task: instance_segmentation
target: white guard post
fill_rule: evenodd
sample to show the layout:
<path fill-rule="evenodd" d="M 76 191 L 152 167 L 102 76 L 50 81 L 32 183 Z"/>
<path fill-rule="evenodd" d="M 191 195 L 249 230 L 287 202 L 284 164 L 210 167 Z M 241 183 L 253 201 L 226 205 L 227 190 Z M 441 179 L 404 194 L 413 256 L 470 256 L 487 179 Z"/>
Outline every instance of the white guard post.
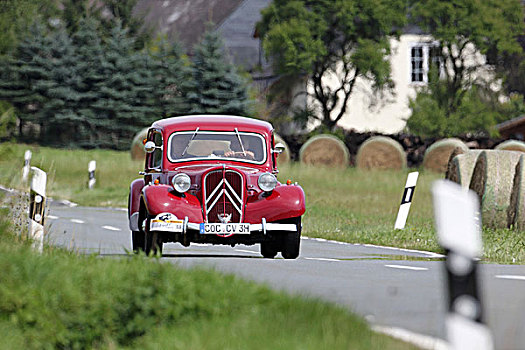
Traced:
<path fill-rule="evenodd" d="M 482 253 L 482 244 L 480 228 L 479 199 L 473 191 L 465 191 L 461 186 L 446 180 L 439 180 L 432 187 L 436 226 L 440 245 L 447 251 L 446 268 L 448 283 L 448 313 L 446 319 L 446 330 L 451 349 L 471 350 L 493 350 L 493 341 L 489 328 L 483 323 L 482 304 L 478 293 L 477 262 Z"/>
<path fill-rule="evenodd" d="M 37 249 L 41 253 L 43 249 L 44 229 L 45 208 L 46 202 L 46 196 L 45 194 L 46 190 L 47 174 L 39 168 L 31 167 L 32 173 L 30 192 L 29 223 L 29 234 L 31 239 L 33 239 L 33 247 Z"/>
<path fill-rule="evenodd" d="M 32 155 L 32 153 L 30 150 L 26 150 L 25 152 L 24 159 L 24 166 L 22 172 L 22 179 L 25 184 L 27 182 L 30 169 L 30 163 Z"/>
<path fill-rule="evenodd" d="M 90 161 L 88 166 L 89 176 L 89 180 L 88 185 L 89 189 L 92 189 L 94 186 L 96 182 L 95 174 L 96 166 L 96 162 L 97 161 L 94 160 Z"/>
<path fill-rule="evenodd" d="M 419 172 L 412 172 L 408 174 L 408 175 L 401 203 L 395 224 L 395 229 L 404 229 L 406 223 L 415 189 L 417 183 Z"/>

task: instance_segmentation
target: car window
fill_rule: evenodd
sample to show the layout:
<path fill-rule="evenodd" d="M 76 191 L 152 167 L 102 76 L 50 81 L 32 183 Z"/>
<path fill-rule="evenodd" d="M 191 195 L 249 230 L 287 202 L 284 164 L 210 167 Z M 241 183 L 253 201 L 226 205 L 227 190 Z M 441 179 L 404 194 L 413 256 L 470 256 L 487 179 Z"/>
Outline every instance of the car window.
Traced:
<path fill-rule="evenodd" d="M 266 150 L 264 137 L 256 133 L 236 132 L 187 131 L 189 132 L 178 132 L 171 135 L 169 140 L 168 159 L 173 162 L 191 160 L 217 158 L 250 162 L 260 164 L 264 163 L 266 159 Z"/>
<path fill-rule="evenodd" d="M 162 159 L 162 149 L 158 148 L 151 154 L 149 159 L 148 166 L 150 168 L 159 168 L 161 167 Z M 163 144 L 162 139 L 162 135 L 160 132 L 154 131 L 152 136 L 151 134 L 149 140 L 152 140 L 155 144 L 157 146 L 161 147 Z"/>

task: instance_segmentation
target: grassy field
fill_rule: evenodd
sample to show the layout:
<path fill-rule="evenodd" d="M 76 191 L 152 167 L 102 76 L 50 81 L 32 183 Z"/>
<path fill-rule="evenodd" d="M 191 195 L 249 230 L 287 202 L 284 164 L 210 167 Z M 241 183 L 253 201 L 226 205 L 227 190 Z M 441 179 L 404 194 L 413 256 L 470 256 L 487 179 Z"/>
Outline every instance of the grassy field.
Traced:
<path fill-rule="evenodd" d="M 146 259 L 141 256 L 131 256 L 121 259 L 101 259 L 94 256 L 77 255 L 57 248 L 46 247 L 42 255 L 34 252 L 28 244 L 11 233 L 13 227 L 6 224 L 7 209 L 0 211 L 0 316 L 0 349 L 205 349 L 412 349 L 412 346 L 372 332 L 366 322 L 342 308 L 316 300 L 290 296 L 253 283 L 246 282 L 232 276 L 201 269 L 180 269 L 153 259 Z"/>
<path fill-rule="evenodd" d="M 432 182 L 444 176 L 422 171 L 419 178 L 406 228 L 402 231 L 393 229 L 408 171 L 361 171 L 355 168 L 335 169 L 303 166 L 296 164 L 281 167 L 278 177 L 281 182 L 291 179 L 302 185 L 307 197 L 307 212 L 304 218 L 304 235 L 355 243 L 364 243 L 440 252 L 433 225 L 432 200 L 430 190 Z M 25 148 L 33 149 L 33 164 L 49 172 L 50 179 L 48 192 L 52 197 L 68 199 L 83 205 L 94 206 L 127 206 L 128 185 L 143 167 L 143 162 L 132 162 L 128 152 L 63 150 L 12 144 L 2 144 L 0 148 L 0 184 L 18 186 Z M 505 229 L 499 230 L 483 230 L 485 261 L 505 263 L 525 263 L 525 233 Z M 93 159 L 97 161 L 97 180 L 96 189 L 87 191 L 87 163 Z"/>

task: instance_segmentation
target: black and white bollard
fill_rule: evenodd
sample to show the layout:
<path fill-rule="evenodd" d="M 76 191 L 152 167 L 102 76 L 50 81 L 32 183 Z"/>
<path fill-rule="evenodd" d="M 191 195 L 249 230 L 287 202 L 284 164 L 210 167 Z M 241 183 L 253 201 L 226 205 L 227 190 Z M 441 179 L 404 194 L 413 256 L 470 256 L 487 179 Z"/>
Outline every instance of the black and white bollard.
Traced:
<path fill-rule="evenodd" d="M 88 188 L 91 189 L 93 188 L 96 182 L 95 174 L 96 166 L 96 162 L 95 160 L 91 160 L 88 165 L 89 177 L 88 184 Z"/>
<path fill-rule="evenodd" d="M 26 150 L 25 152 L 24 159 L 24 166 L 22 172 L 22 179 L 24 183 L 27 183 L 28 177 L 30 170 L 30 163 L 32 155 L 32 153 L 30 150 Z"/>
<path fill-rule="evenodd" d="M 412 199 L 414 194 L 418 178 L 419 172 L 412 172 L 408 174 L 408 175 L 403 195 L 395 224 L 395 229 L 404 229 L 406 223 L 410 208 Z"/>
<path fill-rule="evenodd" d="M 43 249 L 44 229 L 45 208 L 46 202 L 46 196 L 45 194 L 46 190 L 47 174 L 39 168 L 31 167 L 32 174 L 30 192 L 29 215 L 29 233 L 30 237 L 33 241 L 33 247 L 41 253 Z"/>
<path fill-rule="evenodd" d="M 479 216 L 479 201 L 477 195 L 472 191 L 465 191 L 461 186 L 446 180 L 436 181 L 432 188 L 436 226 L 440 245 L 446 250 L 447 256 L 445 265 L 448 284 L 448 313 L 446 319 L 446 330 L 451 349 L 471 350 L 486 350 L 493 349 L 493 343 L 490 331 L 483 321 L 482 305 L 479 290 L 477 270 L 478 266 L 477 262 L 482 253 L 482 245 Z"/>

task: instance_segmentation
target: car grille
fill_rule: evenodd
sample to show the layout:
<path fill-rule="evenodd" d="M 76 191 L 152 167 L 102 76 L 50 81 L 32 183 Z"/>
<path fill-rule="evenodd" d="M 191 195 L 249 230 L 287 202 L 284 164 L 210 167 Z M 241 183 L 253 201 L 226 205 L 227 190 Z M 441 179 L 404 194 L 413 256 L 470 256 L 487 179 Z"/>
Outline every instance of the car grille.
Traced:
<path fill-rule="evenodd" d="M 203 186 L 204 192 L 204 203 L 206 222 L 211 223 L 229 222 L 236 223 L 241 222 L 243 215 L 244 199 L 243 182 L 243 178 L 241 174 L 232 170 L 221 169 L 209 172 L 204 178 L 204 182 Z"/>

